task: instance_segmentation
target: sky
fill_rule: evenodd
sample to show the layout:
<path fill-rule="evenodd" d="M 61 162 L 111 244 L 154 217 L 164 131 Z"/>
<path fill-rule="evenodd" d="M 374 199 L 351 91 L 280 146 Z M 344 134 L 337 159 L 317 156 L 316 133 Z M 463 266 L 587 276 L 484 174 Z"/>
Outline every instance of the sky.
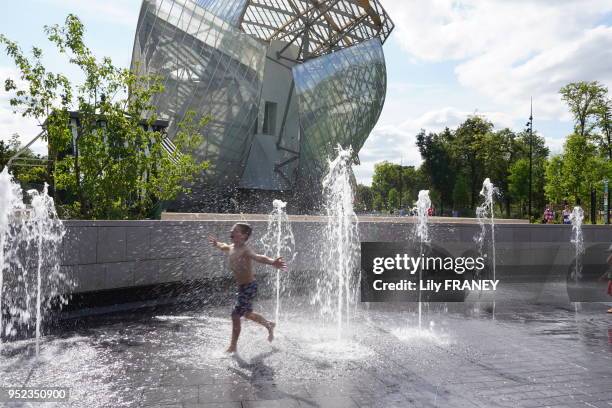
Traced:
<path fill-rule="evenodd" d="M 418 166 L 422 161 L 414 140 L 419 130 L 438 131 L 446 127 L 454 128 L 472 114 L 484 115 L 499 128 L 508 127 L 520 132 L 529 118 L 530 98 L 533 98 L 534 128 L 544 137 L 552 153 L 560 153 L 564 139 L 573 129 L 572 119 L 558 92 L 561 87 L 572 81 L 599 81 L 612 89 L 612 0 L 380 0 L 396 25 L 395 30 L 384 45 L 388 78 L 387 98 L 380 119 L 359 154 L 361 164 L 354 169 L 359 182 L 370 185 L 375 163 L 385 160 L 401 164 Z M 129 66 L 141 0 L 25 0 L 6 4 L 0 19 L 0 32 L 19 43 L 25 50 L 36 44 L 43 49 L 49 70 L 79 76 L 45 39 L 43 25 L 61 24 L 68 13 L 77 14 L 85 24 L 87 43 L 97 56 L 110 56 L 116 65 Z M 37 123 L 13 114 L 8 104 L 8 95 L 1 89 L 0 94 L 0 139 L 7 139 L 17 132 L 25 143 L 38 133 Z M 0 79 L 16 76 L 15 68 L 5 54 L 0 52 Z M 33 149 L 43 154 L 46 150 L 44 144 L 38 142 Z"/>

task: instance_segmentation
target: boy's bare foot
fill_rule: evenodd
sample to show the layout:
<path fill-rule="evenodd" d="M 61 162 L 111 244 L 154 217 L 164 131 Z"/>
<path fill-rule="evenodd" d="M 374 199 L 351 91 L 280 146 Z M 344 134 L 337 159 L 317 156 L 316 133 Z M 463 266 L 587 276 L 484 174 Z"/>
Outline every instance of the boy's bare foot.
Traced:
<path fill-rule="evenodd" d="M 270 321 L 267 327 L 269 335 L 268 336 L 268 341 L 271 342 L 273 341 L 274 337 L 274 329 L 277 323 L 271 322 Z"/>
<path fill-rule="evenodd" d="M 226 351 L 226 353 L 235 353 L 237 350 L 235 346 L 230 346 Z"/>
<path fill-rule="evenodd" d="M 612 315 L 612 308 L 610 308 L 607 312 L 607 313 L 611 313 Z"/>

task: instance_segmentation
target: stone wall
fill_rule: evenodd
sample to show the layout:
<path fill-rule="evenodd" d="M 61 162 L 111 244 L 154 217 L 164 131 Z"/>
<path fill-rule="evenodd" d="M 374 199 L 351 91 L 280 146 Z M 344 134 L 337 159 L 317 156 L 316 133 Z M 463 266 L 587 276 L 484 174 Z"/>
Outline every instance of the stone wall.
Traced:
<path fill-rule="evenodd" d="M 229 276 L 225 258 L 221 252 L 210 247 L 206 237 L 212 234 L 222 241 L 229 241 L 229 231 L 235 219 L 211 219 L 203 221 L 66 221 L 67 234 L 64 240 L 62 254 L 62 270 L 76 281 L 75 293 L 141 286 L 153 284 L 190 281 Z M 574 250 L 570 243 L 571 227 L 563 225 L 535 225 L 503 223 L 495 226 L 496 264 L 500 271 L 528 271 L 550 267 L 563 272 L 574 260 Z M 322 241 L 324 218 L 300 216 L 291 221 L 296 241 L 297 256 L 290 268 L 293 274 L 323 269 L 318 263 L 319 252 L 326 243 Z M 455 256 L 476 253 L 474 238 L 480 227 L 473 223 L 444 223 L 439 220 L 431 225 L 433 243 Z M 361 241 L 395 242 L 410 240 L 414 225 L 410 219 L 382 220 L 367 219 L 359 224 Z M 583 264 L 603 267 L 606 255 L 604 251 L 612 241 L 612 228 L 608 226 L 596 226 L 584 225 L 584 238 L 586 250 Z M 263 217 L 244 217 L 253 227 L 252 246 L 261 250 L 259 240 L 266 230 L 267 224 Z M 260 266 L 259 273 L 270 267 Z"/>

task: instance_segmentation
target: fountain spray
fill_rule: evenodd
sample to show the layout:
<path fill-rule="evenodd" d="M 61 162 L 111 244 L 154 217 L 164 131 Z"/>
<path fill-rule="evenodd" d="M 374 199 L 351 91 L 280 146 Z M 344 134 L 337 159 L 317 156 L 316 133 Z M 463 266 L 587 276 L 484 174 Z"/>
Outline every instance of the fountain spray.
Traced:
<path fill-rule="evenodd" d="M 421 190 L 418 194 L 418 198 L 416 204 L 417 213 L 415 214 L 416 218 L 416 223 L 414 232 L 416 241 L 417 239 L 420 243 L 419 252 L 419 256 L 423 250 L 423 244 L 429 244 L 430 242 L 428 219 L 429 215 L 428 212 L 432 205 L 429 195 L 429 190 Z M 421 289 L 418 292 L 418 315 L 419 331 L 422 327 L 422 314 Z M 419 289 L 422 279 L 422 266 L 419 270 Z"/>
<path fill-rule="evenodd" d="M 582 270 L 581 259 L 584 252 L 584 242 L 582 230 L 582 226 L 584 218 L 584 214 L 583 209 L 579 206 L 575 206 L 570 216 L 570 219 L 572 227 L 571 243 L 574 244 L 575 250 L 575 266 L 574 275 L 575 283 L 578 284 L 578 280 L 582 277 Z"/>
<path fill-rule="evenodd" d="M 9 317 L 5 322 L 0 311 L 0 334 L 8 336 L 16 336 L 20 327 L 31 327 L 35 315 L 36 341 L 36 352 L 38 356 L 41 333 L 41 325 L 45 311 L 50 308 L 52 301 L 59 301 L 60 307 L 67 303 L 67 294 L 74 283 L 60 271 L 59 250 L 65 232 L 64 227 L 55 210 L 53 200 L 48 194 L 48 188 L 46 184 L 42 193 L 35 190 L 27 191 L 31 199 L 31 208 L 27 208 L 23 201 L 22 190 L 5 169 L 0 175 L 0 310 L 5 309 L 9 311 Z M 35 271 L 37 276 L 33 277 L 31 271 Z M 35 305 L 31 305 L 34 297 Z"/>
<path fill-rule="evenodd" d="M 483 186 L 480 194 L 484 199 L 483 203 L 476 210 L 477 219 L 481 230 L 479 234 L 474 238 L 479 248 L 479 252 L 483 254 L 483 248 L 486 232 L 485 220 L 488 220 L 491 227 L 491 250 L 493 274 L 493 280 L 495 280 L 496 272 L 496 260 L 495 237 L 494 208 L 494 197 L 499 194 L 499 190 L 493 185 L 489 178 L 486 178 L 483 183 Z"/>
<path fill-rule="evenodd" d="M 283 257 L 288 265 L 292 262 L 295 257 L 295 240 L 286 210 L 287 203 L 280 200 L 273 200 L 273 210 L 268 217 L 268 225 L 266 233 L 261 240 L 265 254 L 276 258 Z M 276 292 L 275 321 L 278 326 L 280 318 L 280 301 L 282 288 L 281 279 L 281 271 L 277 269 L 275 278 Z"/>
<path fill-rule="evenodd" d="M 360 247 L 358 228 L 358 222 L 353 205 L 353 189 L 351 181 L 353 175 L 351 165 L 353 153 L 351 148 L 343 149 L 338 145 L 338 156 L 328 164 L 329 170 L 323 180 L 324 214 L 327 218 L 327 223 L 324 231 L 323 250 L 320 264 L 324 270 L 323 275 L 318 277 L 316 291 L 311 303 L 319 304 L 321 315 L 335 318 L 337 326 L 337 338 L 341 338 L 343 329 L 349 322 L 350 306 L 353 302 L 357 292 L 358 280 L 355 273 L 359 268 L 358 262 Z"/>
<path fill-rule="evenodd" d="M 3 327 L 3 316 L 2 312 L 3 300 L 4 276 L 4 272 L 8 267 L 8 262 L 5 261 L 8 252 L 7 248 L 14 232 L 10 227 L 13 218 L 18 210 L 23 210 L 24 206 L 22 202 L 22 194 L 21 189 L 18 184 L 14 182 L 6 167 L 0 174 L 0 342 L 2 337 Z"/>
<path fill-rule="evenodd" d="M 60 274 L 59 261 L 59 249 L 63 238 L 65 234 L 65 229 L 56 212 L 53 199 L 48 194 L 48 184 L 45 182 L 42 194 L 36 190 L 29 190 L 28 193 L 32 198 L 31 203 L 32 209 L 29 222 L 31 225 L 31 230 L 36 241 L 37 254 L 36 301 L 36 353 L 38 356 L 39 350 L 40 333 L 43 316 L 41 308 L 42 295 L 42 269 L 45 268 L 45 272 L 50 282 L 59 277 L 65 278 Z M 49 288 L 46 295 L 55 295 L 53 288 Z"/>

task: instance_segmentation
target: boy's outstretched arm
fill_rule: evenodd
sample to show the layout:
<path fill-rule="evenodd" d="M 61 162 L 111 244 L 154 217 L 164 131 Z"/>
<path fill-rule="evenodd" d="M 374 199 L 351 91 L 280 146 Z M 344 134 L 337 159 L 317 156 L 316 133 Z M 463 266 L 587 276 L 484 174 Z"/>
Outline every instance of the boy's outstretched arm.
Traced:
<path fill-rule="evenodd" d="M 229 251 L 230 249 L 230 245 L 226 244 L 227 243 L 218 242 L 216 238 L 211 235 L 208 238 L 209 243 L 214 247 L 219 249 L 223 251 Z"/>
<path fill-rule="evenodd" d="M 268 257 L 264 255 L 257 254 L 253 252 L 250 252 L 250 257 L 255 261 L 261 263 L 270 265 L 278 269 L 281 269 L 286 270 L 287 266 L 282 257 L 276 258 L 276 259 Z"/>

